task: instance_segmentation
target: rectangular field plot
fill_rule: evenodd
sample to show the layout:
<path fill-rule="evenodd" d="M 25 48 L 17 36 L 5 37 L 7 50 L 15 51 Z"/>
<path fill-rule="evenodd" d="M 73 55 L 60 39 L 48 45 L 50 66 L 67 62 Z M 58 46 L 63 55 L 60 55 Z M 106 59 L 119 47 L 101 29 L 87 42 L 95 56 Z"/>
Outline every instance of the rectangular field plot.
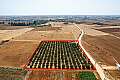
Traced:
<path fill-rule="evenodd" d="M 85 69 L 89 70 L 94 68 L 90 61 L 89 60 L 84 53 L 83 55 L 79 47 L 79 45 L 77 42 L 61 41 L 42 41 L 39 46 L 38 50 L 37 51 L 32 57 L 29 62 L 27 68 L 33 69 L 37 68 L 38 69 L 80 69 L 85 70 Z"/>

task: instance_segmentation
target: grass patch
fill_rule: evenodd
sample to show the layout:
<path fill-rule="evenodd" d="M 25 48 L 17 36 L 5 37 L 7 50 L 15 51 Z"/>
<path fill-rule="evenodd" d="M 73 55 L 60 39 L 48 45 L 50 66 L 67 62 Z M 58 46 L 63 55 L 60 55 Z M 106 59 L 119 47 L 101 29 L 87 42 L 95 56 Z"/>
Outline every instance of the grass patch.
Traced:
<path fill-rule="evenodd" d="M 89 72 L 85 71 L 87 72 L 80 72 L 80 74 L 78 75 L 80 79 L 81 80 L 96 80 L 96 78 L 93 72 Z"/>

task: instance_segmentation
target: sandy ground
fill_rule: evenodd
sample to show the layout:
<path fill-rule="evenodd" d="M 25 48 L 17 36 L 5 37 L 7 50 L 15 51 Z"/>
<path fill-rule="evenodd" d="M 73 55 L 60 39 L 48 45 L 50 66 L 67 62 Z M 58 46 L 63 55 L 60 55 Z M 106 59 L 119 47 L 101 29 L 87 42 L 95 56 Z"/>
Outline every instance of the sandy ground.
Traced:
<path fill-rule="evenodd" d="M 15 37 L 20 35 L 24 33 L 33 29 L 34 28 L 23 28 L 25 29 L 21 29 L 11 30 L 0 30 L 0 40 L 8 40 Z"/>
<path fill-rule="evenodd" d="M 77 24 L 80 29 L 83 30 L 84 30 L 85 34 L 93 36 L 97 36 L 104 35 L 109 35 L 109 34 L 104 32 L 93 29 L 94 27 L 94 25 L 90 25 L 82 24 Z"/>
<path fill-rule="evenodd" d="M 81 32 L 77 30 L 75 32 L 75 28 L 74 25 L 66 25 L 62 24 L 58 25 L 59 24 L 53 24 L 55 25 L 51 24 L 54 26 L 50 27 L 46 28 L 48 27 L 45 28 L 44 27 L 42 28 L 36 28 L 31 31 L 25 33 L 25 34 L 15 37 L 13 40 L 39 40 L 37 41 L 46 40 L 71 40 L 75 39 L 79 36 L 78 32 L 79 33 Z"/>
<path fill-rule="evenodd" d="M 50 31 L 46 31 L 48 32 L 42 31 L 29 31 L 31 32 L 27 32 L 27 33 L 14 38 L 13 40 L 39 40 L 37 41 L 46 40 L 62 40 L 60 39 L 64 40 L 63 39 L 67 40 L 74 39 L 74 38 L 71 32 L 64 32 Z"/>
<path fill-rule="evenodd" d="M 24 42 L 18 41 L 11 41 L 4 44 L 5 45 L 0 45 L 0 59 L 1 63 L 0 61 L 0 66 L 6 66 L 19 67 L 27 63 L 28 61 L 28 59 L 31 55 L 32 57 L 32 55 L 36 49 L 39 43 L 37 42 L 28 42 L 22 41 Z"/>

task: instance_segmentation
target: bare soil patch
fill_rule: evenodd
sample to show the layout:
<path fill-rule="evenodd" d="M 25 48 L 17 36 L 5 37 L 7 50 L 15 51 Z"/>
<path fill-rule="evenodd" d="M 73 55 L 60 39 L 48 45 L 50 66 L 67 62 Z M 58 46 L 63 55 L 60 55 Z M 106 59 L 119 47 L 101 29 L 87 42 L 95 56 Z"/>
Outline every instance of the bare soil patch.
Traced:
<path fill-rule="evenodd" d="M 45 40 L 60 40 L 63 39 L 61 40 L 68 39 L 74 39 L 73 34 L 70 32 L 66 32 L 52 31 L 30 31 L 22 35 L 16 37 L 12 40 L 40 40 L 38 41 Z"/>
<path fill-rule="evenodd" d="M 120 28 L 105 28 L 101 29 L 97 29 L 97 30 L 108 33 L 115 35 L 115 36 L 120 37 Z"/>
<path fill-rule="evenodd" d="M 25 42 L 21 41 L 23 42 L 11 41 L 9 42 L 8 42 L 2 45 L 0 45 L 0 59 L 1 63 L 0 61 L 0 66 L 6 66 L 19 67 L 26 64 L 28 61 L 29 57 L 31 57 L 36 49 L 39 43 L 35 42 L 27 42 L 23 41 Z"/>
<path fill-rule="evenodd" d="M 46 26 L 42 27 L 37 27 L 33 30 L 38 31 L 54 31 L 55 30 L 56 31 L 61 30 L 61 27 L 51 27 Z"/>
<path fill-rule="evenodd" d="M 108 71 L 110 74 L 111 75 L 116 79 L 114 80 L 120 80 L 120 71 L 116 70 L 113 70 L 109 71 L 111 70 Z"/>
<path fill-rule="evenodd" d="M 116 60 L 120 63 L 120 52 L 119 54 L 120 48 L 119 49 L 120 45 L 120 40 L 111 36 L 91 36 L 85 35 L 83 39 L 84 39 L 83 44 L 85 48 L 89 53 L 90 51 L 90 53 L 95 59 L 96 60 L 99 62 L 102 62 L 102 64 L 114 66 L 115 65 L 115 61 L 113 59 L 114 56 Z"/>
<path fill-rule="evenodd" d="M 8 40 L 20 35 L 24 34 L 24 33 L 33 29 L 34 28 L 23 28 L 25 29 L 21 29 L 11 30 L 0 30 L 0 40 Z"/>
<path fill-rule="evenodd" d="M 120 28 L 105 28 L 103 29 L 98 29 L 98 30 L 109 33 L 114 32 L 120 32 Z"/>

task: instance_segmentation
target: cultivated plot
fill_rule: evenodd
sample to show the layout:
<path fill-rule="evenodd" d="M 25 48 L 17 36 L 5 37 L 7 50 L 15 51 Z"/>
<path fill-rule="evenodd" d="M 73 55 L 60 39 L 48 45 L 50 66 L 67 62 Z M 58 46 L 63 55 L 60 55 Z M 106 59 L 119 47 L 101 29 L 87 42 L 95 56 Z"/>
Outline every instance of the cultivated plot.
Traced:
<path fill-rule="evenodd" d="M 86 69 L 88 70 L 93 69 L 93 66 L 89 60 L 86 56 L 86 55 L 81 52 L 78 42 L 70 41 L 71 42 L 67 41 L 42 41 L 39 46 L 39 49 L 37 51 L 30 60 L 30 62 L 28 64 L 27 68 L 31 68 L 34 69 L 32 68 L 47 69 Z"/>

